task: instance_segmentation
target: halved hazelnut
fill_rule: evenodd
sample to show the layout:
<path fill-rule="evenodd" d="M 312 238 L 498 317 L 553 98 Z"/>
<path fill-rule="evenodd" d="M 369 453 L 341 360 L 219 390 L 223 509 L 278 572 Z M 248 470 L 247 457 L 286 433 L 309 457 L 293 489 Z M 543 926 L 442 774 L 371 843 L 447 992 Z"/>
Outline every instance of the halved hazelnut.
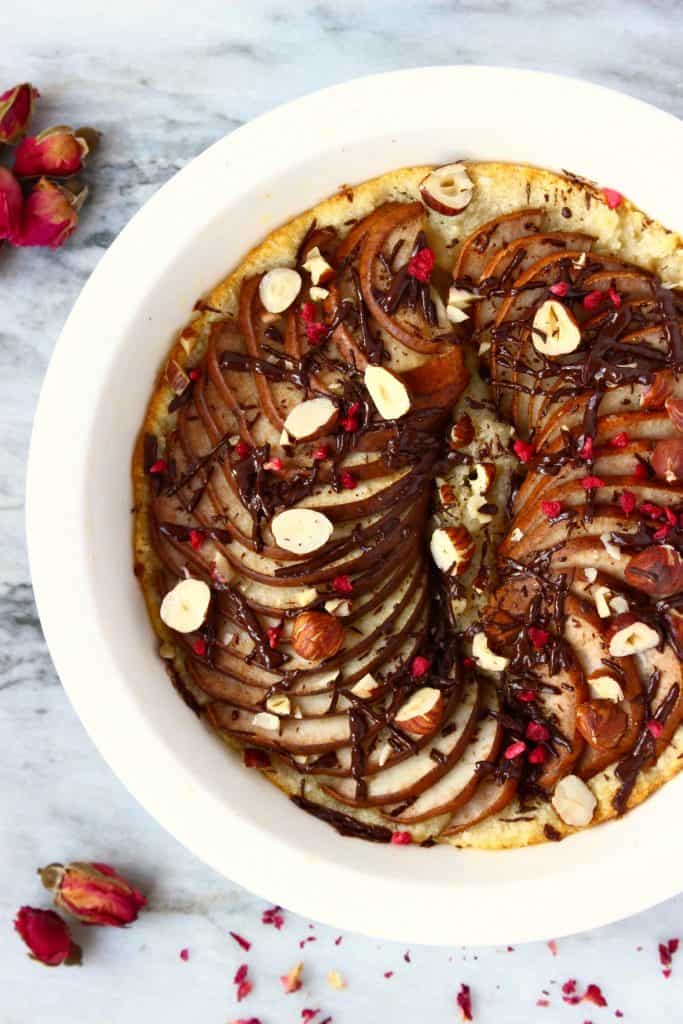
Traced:
<path fill-rule="evenodd" d="M 331 431 L 338 420 L 339 410 L 336 404 L 326 397 L 319 397 L 302 401 L 290 411 L 284 423 L 284 427 L 289 439 L 293 438 L 298 441 L 308 441 Z"/>
<path fill-rule="evenodd" d="M 302 284 L 301 277 L 296 270 L 284 267 L 270 269 L 262 278 L 259 284 L 259 296 L 262 304 L 269 313 L 280 313 L 289 308 L 298 296 Z"/>
<path fill-rule="evenodd" d="M 363 699 L 369 698 L 377 690 L 379 685 L 376 679 L 369 673 L 367 673 L 351 687 L 351 692 L 356 696 Z"/>
<path fill-rule="evenodd" d="M 480 632 L 474 635 L 472 642 L 472 656 L 476 660 L 478 667 L 485 671 L 496 672 L 501 672 L 508 666 L 510 659 L 501 655 L 497 655 L 489 648 L 488 639 L 485 633 Z"/>
<path fill-rule="evenodd" d="M 454 576 L 460 576 L 465 572 L 471 563 L 476 549 L 475 543 L 468 530 L 463 526 L 439 528 L 433 532 L 430 543 L 430 549 L 434 562 L 439 570 Z"/>
<path fill-rule="evenodd" d="M 591 698 L 611 701 L 617 703 L 621 702 L 624 698 L 622 687 L 616 679 L 603 670 L 598 669 L 586 678 Z"/>
<path fill-rule="evenodd" d="M 469 445 L 474 438 L 475 434 L 474 426 L 471 418 L 468 413 L 463 413 L 456 421 L 451 428 L 449 438 L 449 442 L 452 448 L 456 449 L 460 449 Z"/>
<path fill-rule="evenodd" d="M 632 556 L 626 565 L 624 576 L 627 583 L 652 597 L 661 598 L 669 597 L 683 591 L 683 558 L 678 550 L 669 545 L 653 545 L 643 549 Z"/>
<path fill-rule="evenodd" d="M 658 440 L 656 444 L 651 459 L 651 466 L 658 478 L 664 480 L 668 483 L 683 482 L 683 437 Z"/>
<path fill-rule="evenodd" d="M 315 286 L 328 282 L 334 275 L 334 270 L 321 253 L 319 247 L 315 246 L 310 249 L 302 266 L 302 268 L 310 274 L 312 282 Z"/>
<path fill-rule="evenodd" d="M 632 613 L 625 613 L 616 617 L 611 626 L 610 633 L 609 650 L 611 655 L 619 657 L 642 653 L 657 646 L 660 638 L 658 632 L 652 627 L 646 623 L 637 619 Z"/>
<path fill-rule="evenodd" d="M 628 720 L 624 711 L 614 702 L 608 699 L 592 699 L 578 705 L 576 715 L 576 722 L 577 730 L 591 747 L 601 750 L 612 748 L 619 742 L 626 728 Z"/>
<path fill-rule="evenodd" d="M 266 709 L 273 714 L 280 716 L 286 716 L 291 714 L 291 702 L 289 697 L 284 694 L 273 694 L 266 699 Z"/>
<path fill-rule="evenodd" d="M 444 701 L 441 691 L 433 687 L 422 687 L 413 693 L 397 712 L 395 718 L 395 723 L 404 730 L 416 735 L 426 735 L 432 732 L 439 724 L 443 715 Z"/>
<path fill-rule="evenodd" d="M 597 802 L 595 797 L 587 785 L 577 775 L 568 775 L 561 779 L 555 788 L 551 802 L 553 807 L 560 818 L 565 824 L 576 827 L 586 826 L 592 820 Z"/>
<path fill-rule="evenodd" d="M 445 313 L 448 320 L 453 323 L 462 323 L 469 318 L 468 308 L 478 297 L 475 293 L 453 285 L 449 289 Z"/>
<path fill-rule="evenodd" d="M 297 654 L 306 661 L 319 662 L 334 656 L 343 646 L 345 635 L 344 627 L 338 618 L 326 612 L 306 611 L 298 615 L 294 621 L 292 631 L 292 646 Z"/>
<path fill-rule="evenodd" d="M 280 732 L 280 720 L 278 715 L 267 712 L 259 712 L 253 716 L 253 723 L 256 728 L 274 732 Z"/>
<path fill-rule="evenodd" d="M 410 398 L 404 383 L 383 367 L 370 365 L 365 368 L 364 379 L 365 385 L 378 411 L 383 418 L 389 420 L 398 419 L 407 413 L 411 406 Z"/>
<path fill-rule="evenodd" d="M 172 629 L 183 634 L 192 632 L 200 628 L 205 620 L 211 598 L 211 591 L 209 587 L 204 581 L 193 578 L 188 578 L 178 582 L 163 598 L 160 608 L 160 616 L 163 622 Z"/>
<path fill-rule="evenodd" d="M 303 508 L 292 508 L 276 514 L 271 521 L 271 529 L 277 545 L 285 550 L 301 555 L 310 553 L 319 549 L 328 542 L 333 532 L 333 523 L 323 514 L 314 510 Z"/>
<path fill-rule="evenodd" d="M 471 201 L 473 193 L 474 186 L 463 163 L 455 162 L 434 169 L 422 180 L 419 187 L 422 200 L 430 209 L 447 216 L 453 216 L 463 211 Z"/>
<path fill-rule="evenodd" d="M 533 319 L 532 334 L 532 342 L 537 351 L 546 357 L 554 357 L 570 353 L 577 349 L 581 341 L 581 332 L 575 319 L 562 303 L 555 300 L 546 300 L 537 310 Z"/>

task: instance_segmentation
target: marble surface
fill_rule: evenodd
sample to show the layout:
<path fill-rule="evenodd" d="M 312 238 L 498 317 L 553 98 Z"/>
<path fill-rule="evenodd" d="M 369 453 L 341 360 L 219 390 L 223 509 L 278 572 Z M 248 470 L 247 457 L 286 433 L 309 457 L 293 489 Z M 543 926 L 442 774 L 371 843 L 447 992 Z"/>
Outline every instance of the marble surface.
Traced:
<path fill-rule="evenodd" d="M 330 1013 L 336 1024 L 371 1021 L 457 1021 L 455 995 L 462 981 L 471 985 L 477 1022 L 606 1021 L 619 1008 L 630 1021 L 677 1020 L 683 987 L 683 959 L 666 981 L 658 964 L 657 943 L 678 934 L 683 897 L 623 923 L 559 942 L 556 955 L 543 943 L 514 949 L 412 949 L 346 934 L 337 946 L 335 932 L 288 914 L 282 931 L 261 925 L 262 902 L 211 872 L 161 830 L 131 798 L 99 758 L 64 696 L 46 651 L 32 599 L 23 533 L 24 472 L 33 411 L 54 340 L 80 288 L 117 232 L 154 191 L 203 147 L 258 113 L 307 91 L 368 72 L 438 63 L 488 63 L 543 68 L 585 77 L 639 96 L 683 115 L 683 9 L 679 0 L 576 0 L 571 6 L 554 0 L 312 3 L 151 0 L 63 0 L 57 5 L 25 0 L 0 6 L 2 88 L 29 78 L 44 91 L 36 125 L 93 123 L 106 133 L 88 174 L 93 186 L 77 235 L 59 252 L 0 250 L 0 749 L 0 1024 L 133 1024 L 155 1018 L 171 1024 L 200 1019 L 205 1024 L 257 1017 L 265 1024 L 299 1021 L 302 1007 L 320 1008 L 319 1021 Z M 10 926 L 19 903 L 45 904 L 33 867 L 50 860 L 78 857 L 109 861 L 126 870 L 149 895 L 150 911 L 126 932 L 100 929 L 81 932 L 86 966 L 49 972 L 27 959 Z M 601 984 L 610 1007 L 564 1006 L 559 987 L 568 978 Z M 249 963 L 255 991 L 238 1008 L 231 977 L 241 962 Z M 305 965 L 302 992 L 284 997 L 278 979 L 301 958 Z M 339 969 L 349 985 L 333 992 L 324 979 L 328 970 Z M 254 941 L 246 955 L 229 935 L 231 929 Z M 178 958 L 183 947 L 191 952 L 187 963 Z"/>

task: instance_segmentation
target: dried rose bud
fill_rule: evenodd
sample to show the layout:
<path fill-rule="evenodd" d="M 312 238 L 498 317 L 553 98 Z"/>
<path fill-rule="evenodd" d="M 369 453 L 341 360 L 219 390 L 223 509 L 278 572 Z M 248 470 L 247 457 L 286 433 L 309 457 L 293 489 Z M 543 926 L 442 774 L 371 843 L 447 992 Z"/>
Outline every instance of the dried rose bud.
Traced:
<path fill-rule="evenodd" d="M 84 197 L 83 192 L 78 198 L 70 191 L 42 177 L 35 185 L 25 202 L 21 228 L 13 240 L 17 246 L 47 246 L 54 249 L 60 246 L 74 230 L 78 220 L 77 209 Z"/>
<path fill-rule="evenodd" d="M 14 156 L 14 173 L 21 177 L 31 177 L 43 175 L 62 176 L 73 174 L 79 171 L 90 150 L 89 146 L 85 139 L 75 133 L 73 129 L 67 126 L 57 126 L 46 130 L 35 136 L 29 136 L 23 139 L 16 148 Z"/>
<path fill-rule="evenodd" d="M 39 92 L 29 83 L 24 83 L 8 90 L 0 96 L 0 143 L 14 144 L 25 134 L 32 114 L 34 101 L 40 96 Z"/>
<path fill-rule="evenodd" d="M 51 864 L 39 871 L 42 882 L 53 894 L 55 904 L 87 924 L 115 926 L 119 927 L 135 922 L 139 910 L 146 905 L 146 899 L 141 893 L 133 888 L 110 867 L 101 863 L 74 862 L 65 867 L 60 864 Z"/>
<path fill-rule="evenodd" d="M 14 238 L 20 230 L 23 201 L 23 197 L 20 185 L 8 169 L 0 166 L 0 240 Z"/>
<path fill-rule="evenodd" d="M 55 911 L 22 906 L 18 912 L 14 922 L 15 929 L 29 949 L 31 958 L 49 966 L 58 966 L 64 963 L 68 965 L 79 964 L 81 959 L 81 949 L 72 941 L 68 925 Z"/>

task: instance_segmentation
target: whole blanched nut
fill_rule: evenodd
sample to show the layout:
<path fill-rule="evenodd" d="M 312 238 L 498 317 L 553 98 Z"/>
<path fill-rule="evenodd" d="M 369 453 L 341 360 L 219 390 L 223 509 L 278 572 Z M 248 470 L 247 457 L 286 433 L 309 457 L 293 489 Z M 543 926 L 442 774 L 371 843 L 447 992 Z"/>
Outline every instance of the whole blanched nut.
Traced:
<path fill-rule="evenodd" d="M 292 645 L 296 653 L 305 660 L 313 662 L 320 662 L 330 658 L 337 654 L 343 645 L 345 636 L 344 627 L 340 619 L 326 612 L 306 611 L 298 615 L 294 621 L 292 632 Z"/>

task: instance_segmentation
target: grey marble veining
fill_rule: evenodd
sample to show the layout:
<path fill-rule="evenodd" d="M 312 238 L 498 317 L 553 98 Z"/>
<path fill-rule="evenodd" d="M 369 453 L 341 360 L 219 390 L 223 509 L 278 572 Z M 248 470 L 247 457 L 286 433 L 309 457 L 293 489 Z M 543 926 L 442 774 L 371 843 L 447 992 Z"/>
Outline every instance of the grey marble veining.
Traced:
<path fill-rule="evenodd" d="M 0 813 L 0 1024 L 137 1024 L 151 1019 L 208 1024 L 256 1016 L 265 1024 L 299 1021 L 302 1006 L 320 1007 L 336 1024 L 459 1020 L 454 998 L 461 981 L 471 984 L 478 1024 L 606 1020 L 618 1009 L 631 1021 L 680 1020 L 683 961 L 663 980 L 657 958 L 657 943 L 677 934 L 683 905 L 681 898 L 620 924 L 560 942 L 556 959 L 544 943 L 513 950 L 416 948 L 405 961 L 404 948 L 348 934 L 335 946 L 336 933 L 289 914 L 282 932 L 260 925 L 261 901 L 211 872 L 159 828 L 131 798 L 98 756 L 64 696 L 44 645 L 31 596 L 23 532 L 24 471 L 33 411 L 54 341 L 80 288 L 112 239 L 149 196 L 189 159 L 237 125 L 285 100 L 354 76 L 401 67 L 448 63 L 487 63 L 548 69 L 587 78 L 633 94 L 683 115 L 683 6 L 679 0 L 574 0 L 467 0 L 463 2 L 308 2 L 111 0 L 26 0 L 0 6 L 0 89 L 29 78 L 44 91 L 35 125 L 92 123 L 106 133 L 87 174 L 93 188 L 76 235 L 58 252 L 0 250 Z M 151 909 L 132 929 L 80 931 L 87 955 L 85 968 L 49 972 L 28 961 L 9 924 L 18 904 L 43 900 L 33 868 L 45 861 L 74 857 L 109 860 L 128 872 L 150 896 Z M 557 989 L 569 976 L 602 984 L 610 1009 L 565 1006 Z M 239 1007 L 234 1003 L 232 973 L 243 960 L 249 962 L 255 992 Z M 305 988 L 284 998 L 278 978 L 302 958 Z M 343 973 L 349 988 L 333 993 L 324 980 L 332 967 Z M 254 940 L 246 956 L 228 935 L 231 929 Z M 190 948 L 189 963 L 178 960 L 182 947 Z M 538 998 L 550 1000 L 549 1009 L 535 1006 Z"/>

